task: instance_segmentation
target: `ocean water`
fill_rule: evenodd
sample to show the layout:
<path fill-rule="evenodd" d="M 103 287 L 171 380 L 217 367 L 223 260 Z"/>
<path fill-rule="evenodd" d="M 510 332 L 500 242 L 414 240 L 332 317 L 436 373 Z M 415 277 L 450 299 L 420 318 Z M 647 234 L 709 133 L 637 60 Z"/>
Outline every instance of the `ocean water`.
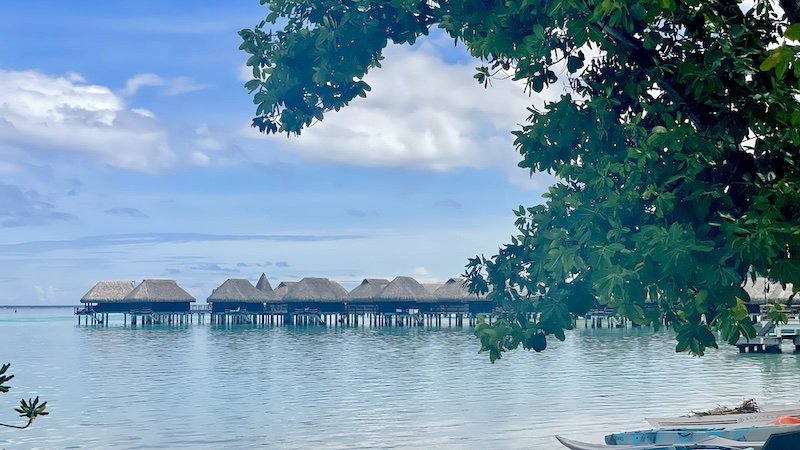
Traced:
<path fill-rule="evenodd" d="M 0 428 L 0 449 L 181 449 L 260 448 L 301 449 L 402 448 L 559 449 L 553 434 L 600 442 L 604 433 L 648 427 L 643 417 L 677 415 L 754 398 L 761 404 L 796 403 L 800 357 L 789 353 L 774 355 L 740 354 L 728 346 L 699 358 L 675 353 L 672 334 L 644 329 L 578 329 L 568 333 L 566 342 L 548 341 L 548 349 L 541 353 L 517 351 L 490 365 L 486 354 L 478 354 L 478 345 L 469 328 L 352 328 L 189 325 L 129 327 L 113 321 L 107 327 L 78 325 L 71 308 L 0 309 L 0 362 L 12 362 L 12 391 L 0 396 L 0 423 L 18 420 L 12 410 L 20 398 L 38 395 L 47 400 L 50 414 L 25 431 Z"/>

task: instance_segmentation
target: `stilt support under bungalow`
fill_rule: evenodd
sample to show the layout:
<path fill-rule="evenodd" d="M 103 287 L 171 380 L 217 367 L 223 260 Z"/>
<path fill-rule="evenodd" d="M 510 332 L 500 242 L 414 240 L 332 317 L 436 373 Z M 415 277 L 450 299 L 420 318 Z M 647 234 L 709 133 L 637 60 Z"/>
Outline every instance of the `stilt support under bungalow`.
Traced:
<path fill-rule="evenodd" d="M 166 325 L 186 325 L 195 322 L 195 315 L 198 323 L 205 323 L 205 315 L 210 317 L 209 323 L 217 325 L 239 325 L 278 326 L 282 325 L 346 327 L 454 327 L 475 326 L 480 315 L 484 316 L 489 324 L 493 320 L 492 315 L 478 314 L 463 311 L 453 312 L 421 312 L 417 309 L 380 312 L 373 310 L 338 312 L 326 312 L 311 308 L 289 311 L 285 309 L 274 309 L 261 312 L 236 311 L 213 312 L 203 305 L 193 306 L 190 311 L 176 312 L 158 312 L 148 308 L 136 309 L 121 313 L 123 326 Z M 75 308 L 75 314 L 79 325 L 108 325 L 110 314 Z"/>

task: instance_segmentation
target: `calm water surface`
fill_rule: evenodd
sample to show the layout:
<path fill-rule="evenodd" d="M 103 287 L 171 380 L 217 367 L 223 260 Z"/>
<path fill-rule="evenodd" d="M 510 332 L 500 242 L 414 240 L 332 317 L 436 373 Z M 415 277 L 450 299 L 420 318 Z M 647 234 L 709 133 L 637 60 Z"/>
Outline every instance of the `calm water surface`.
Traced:
<path fill-rule="evenodd" d="M 574 330 L 565 342 L 548 342 L 548 350 L 540 354 L 518 351 L 491 365 L 468 329 L 397 328 L 389 329 L 350 328 L 228 327 L 195 324 L 182 327 L 125 327 L 113 321 L 108 327 L 78 326 L 70 308 L 0 310 L 0 362 L 12 362 L 14 377 L 11 392 L 0 397 L 0 422 L 14 422 L 13 405 L 22 397 L 38 395 L 47 400 L 51 415 L 37 420 L 32 428 L 23 431 L 0 429 L 0 449 L 76 449 L 361 448 L 440 448 L 559 449 L 554 433 L 598 442 L 606 432 L 646 427 L 644 416 L 677 415 L 755 397 L 760 403 L 785 404 L 800 400 L 796 394 L 800 361 L 795 355 L 741 355 L 729 346 L 699 359 L 675 353 L 672 335 L 644 330 Z"/>

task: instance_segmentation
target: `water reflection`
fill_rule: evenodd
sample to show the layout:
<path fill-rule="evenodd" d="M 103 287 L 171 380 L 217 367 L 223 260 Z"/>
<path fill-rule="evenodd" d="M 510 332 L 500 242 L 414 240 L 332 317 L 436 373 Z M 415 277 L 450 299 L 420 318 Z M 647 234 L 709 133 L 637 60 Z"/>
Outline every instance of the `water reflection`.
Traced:
<path fill-rule="evenodd" d="M 762 403 L 786 403 L 798 400 L 794 395 L 799 361 L 794 355 L 741 355 L 729 346 L 699 358 L 674 353 L 674 341 L 668 332 L 654 333 L 648 329 L 618 330 L 581 329 L 570 332 L 566 342 L 550 342 L 545 353 L 515 352 L 494 365 L 477 352 L 478 344 L 466 329 L 384 328 L 221 327 L 207 324 L 178 327 L 80 327 L 51 312 L 38 312 L 25 319 L 0 323 L 0 342 L 15 344 L 2 349 L 2 359 L 14 362 L 15 396 L 36 393 L 49 400 L 53 412 L 24 433 L 0 431 L 0 445 L 9 448 L 259 448 L 411 448 L 422 447 L 559 448 L 552 435 L 560 433 L 587 440 L 599 440 L 604 432 L 646 426 L 642 417 L 680 414 L 754 397 Z"/>

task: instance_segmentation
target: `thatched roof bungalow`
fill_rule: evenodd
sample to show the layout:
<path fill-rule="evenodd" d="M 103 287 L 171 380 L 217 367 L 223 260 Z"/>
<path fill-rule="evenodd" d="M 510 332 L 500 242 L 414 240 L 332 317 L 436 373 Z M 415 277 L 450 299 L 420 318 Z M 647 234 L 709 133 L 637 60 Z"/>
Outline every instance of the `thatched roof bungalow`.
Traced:
<path fill-rule="evenodd" d="M 440 288 L 443 285 L 440 283 L 421 283 L 424 288 L 432 295 L 436 292 L 436 290 Z"/>
<path fill-rule="evenodd" d="M 465 303 L 472 299 L 477 300 L 478 297 L 470 294 L 465 284 L 465 280 L 460 277 L 454 277 L 449 279 L 433 293 L 433 297 L 436 302 L 447 303 Z"/>
<path fill-rule="evenodd" d="M 353 303 L 373 303 L 373 298 L 377 296 L 390 282 L 388 279 L 374 278 L 365 278 L 360 284 L 350 291 L 349 296 Z"/>
<path fill-rule="evenodd" d="M 284 297 L 293 286 L 297 284 L 297 282 L 283 281 L 278 284 L 278 286 L 274 289 L 273 294 L 274 300 L 282 301 Z"/>
<path fill-rule="evenodd" d="M 81 303 L 104 303 L 121 302 L 135 287 L 134 281 L 98 281 L 81 299 Z"/>
<path fill-rule="evenodd" d="M 288 304 L 292 310 L 303 309 L 317 309 L 321 312 L 340 312 L 344 311 L 344 306 L 350 299 L 348 292 L 338 283 L 327 278 L 307 277 L 301 280 L 291 287 L 281 300 Z"/>
<path fill-rule="evenodd" d="M 155 280 L 151 279 L 142 281 L 139 285 L 132 289 L 121 299 L 118 294 L 113 298 L 99 299 L 107 295 L 99 293 L 127 289 L 123 284 L 129 282 L 105 282 L 110 284 L 98 287 L 99 283 L 82 298 L 95 304 L 92 309 L 99 313 L 125 313 L 135 310 L 150 310 L 154 312 L 175 313 L 188 313 L 190 309 L 190 303 L 195 302 L 195 298 L 178 286 L 175 280 Z M 93 294 L 95 288 L 99 288 Z"/>
<path fill-rule="evenodd" d="M 468 310 L 474 313 L 485 313 L 490 312 L 492 308 L 491 301 L 487 300 L 485 295 L 478 296 L 470 293 L 465 283 L 465 279 L 461 277 L 452 277 L 433 293 L 433 302 L 438 305 L 440 309 L 449 310 L 454 308 L 459 311 L 464 310 Z"/>
<path fill-rule="evenodd" d="M 432 296 L 418 281 L 413 278 L 404 276 L 398 276 L 389 283 L 373 300 L 378 306 L 380 312 L 393 312 L 399 309 L 405 309 L 414 308 L 420 303 L 424 303 L 431 300 Z"/>
<path fill-rule="evenodd" d="M 271 298 L 266 292 L 258 289 L 245 279 L 228 279 L 217 288 L 213 290 L 212 294 L 208 297 L 208 301 L 212 306 L 212 313 L 221 313 L 229 310 L 244 311 L 254 313 L 259 313 L 264 311 L 264 303 Z"/>
<path fill-rule="evenodd" d="M 275 297 L 274 291 L 269 282 L 264 272 L 262 273 L 255 287 L 259 290 L 267 294 L 270 299 Z"/>

